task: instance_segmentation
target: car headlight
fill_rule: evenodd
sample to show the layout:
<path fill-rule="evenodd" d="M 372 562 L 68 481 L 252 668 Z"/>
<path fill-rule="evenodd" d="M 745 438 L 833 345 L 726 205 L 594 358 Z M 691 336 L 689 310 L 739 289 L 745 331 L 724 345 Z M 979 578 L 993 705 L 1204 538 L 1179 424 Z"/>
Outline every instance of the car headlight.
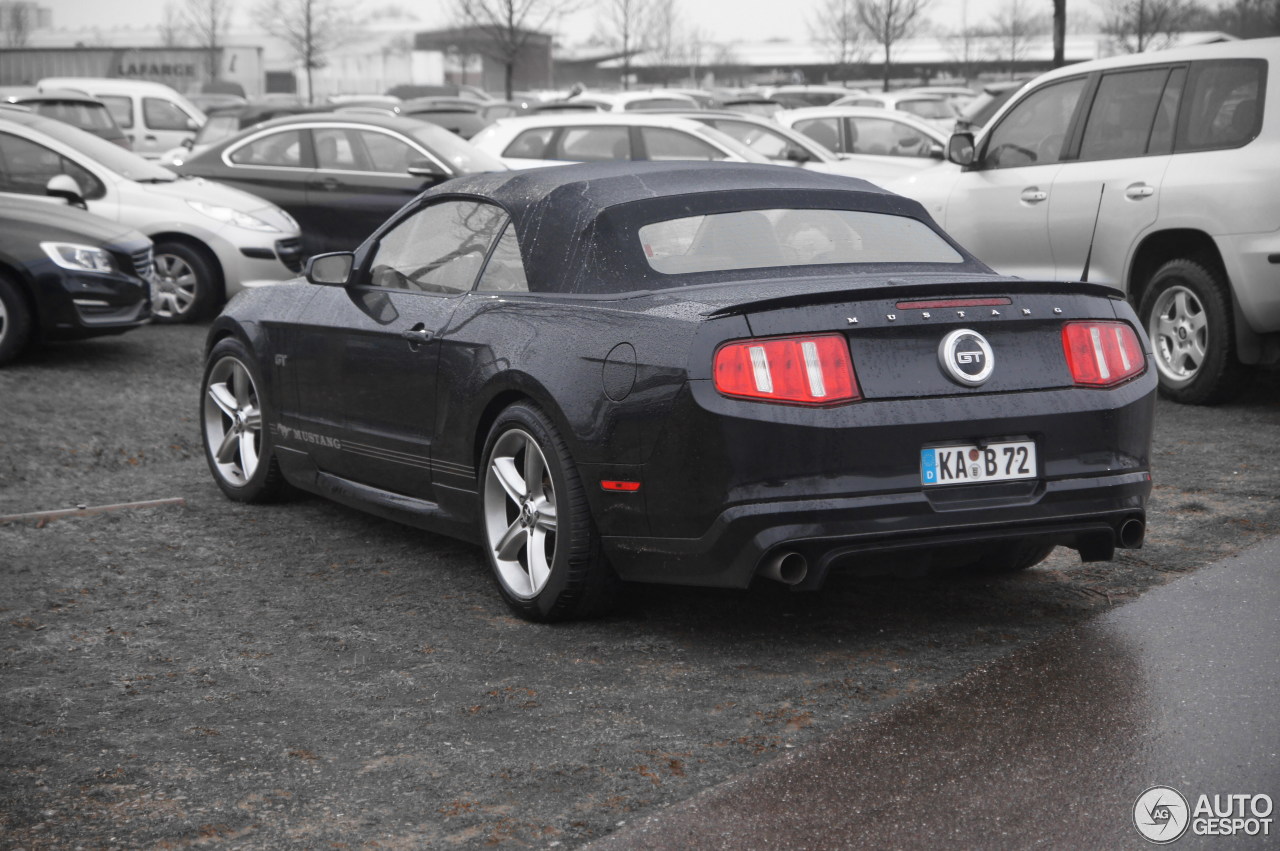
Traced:
<path fill-rule="evenodd" d="M 54 263 L 63 268 L 78 271 L 87 271 L 108 274 L 116 271 L 116 266 L 108 252 L 100 248 L 80 244 L 56 242 L 41 242 L 40 246 Z"/>
<path fill-rule="evenodd" d="M 194 209 L 202 214 L 224 223 L 230 223 L 251 230 L 269 232 L 279 232 L 276 227 L 252 215 L 229 207 L 213 205 L 199 201 L 187 199 L 187 203 Z"/>

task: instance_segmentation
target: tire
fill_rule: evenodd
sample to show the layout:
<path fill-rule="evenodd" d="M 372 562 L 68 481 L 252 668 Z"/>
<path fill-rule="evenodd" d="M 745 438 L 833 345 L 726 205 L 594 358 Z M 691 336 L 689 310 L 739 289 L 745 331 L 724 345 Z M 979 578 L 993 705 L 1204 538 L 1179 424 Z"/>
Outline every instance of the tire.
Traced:
<path fill-rule="evenodd" d="M 1191 260 L 1177 259 L 1166 263 L 1152 276 L 1141 300 L 1139 314 L 1152 342 L 1161 395 L 1181 403 L 1207 405 L 1227 401 L 1242 389 L 1248 371 L 1237 359 L 1235 351 L 1234 316 L 1229 292 L 1216 275 L 1207 268 Z"/>
<path fill-rule="evenodd" d="M 542 411 L 528 403 L 517 403 L 504 410 L 495 421 L 486 440 L 479 502 L 480 540 L 502 596 L 514 612 L 531 621 L 550 622 L 599 616 L 613 607 L 621 585 L 602 552 L 581 481 L 562 437 Z"/>
<path fill-rule="evenodd" d="M 213 263 L 205 253 L 182 242 L 167 241 L 156 244 L 154 250 L 156 283 L 152 311 L 155 321 L 165 323 L 187 323 L 207 318 L 217 311 L 222 301 L 222 289 Z"/>
<path fill-rule="evenodd" d="M 217 485 L 232 500 L 248 503 L 269 502 L 284 492 L 285 483 L 275 455 L 266 402 L 260 392 L 263 385 L 255 360 L 242 343 L 234 338 L 227 338 L 217 343 L 209 354 L 202 382 L 200 421 L 206 459 Z"/>
<path fill-rule="evenodd" d="M 6 364 L 18 356 L 25 348 L 30 339 L 32 320 L 32 315 L 26 301 L 18 287 L 5 275 L 0 274 L 0 365 Z"/>
<path fill-rule="evenodd" d="M 1054 544 L 1045 544 L 1033 539 L 1024 541 L 1016 541 L 996 546 L 966 568 L 965 572 L 971 575 L 981 575 L 992 576 L 1016 573 L 1030 568 L 1043 562 L 1055 548 Z"/>

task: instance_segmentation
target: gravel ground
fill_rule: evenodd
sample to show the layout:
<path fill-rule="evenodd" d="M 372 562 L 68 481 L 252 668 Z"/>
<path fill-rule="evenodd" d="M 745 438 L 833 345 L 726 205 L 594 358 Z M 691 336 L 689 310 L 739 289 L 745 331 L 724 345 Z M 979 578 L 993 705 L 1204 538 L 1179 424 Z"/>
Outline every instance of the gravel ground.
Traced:
<path fill-rule="evenodd" d="M 1046 564 L 1011 579 L 861 580 L 836 576 L 820 594 L 798 595 L 767 585 L 742 592 L 640 586 L 616 615 L 592 623 L 537 627 L 507 614 L 475 549 L 308 497 L 270 507 L 245 507 L 225 500 L 210 479 L 200 451 L 196 412 L 203 328 L 154 326 L 115 339 L 46 348 L 0 372 L 0 515 L 181 496 L 186 505 L 0 526 L 0 848 L 406 848 L 466 846 L 574 847 L 843 727 L 1280 530 L 1280 372 L 1262 372 L 1239 402 L 1210 410 L 1159 403 L 1150 526 L 1146 548 L 1091 566 L 1060 550 Z"/>

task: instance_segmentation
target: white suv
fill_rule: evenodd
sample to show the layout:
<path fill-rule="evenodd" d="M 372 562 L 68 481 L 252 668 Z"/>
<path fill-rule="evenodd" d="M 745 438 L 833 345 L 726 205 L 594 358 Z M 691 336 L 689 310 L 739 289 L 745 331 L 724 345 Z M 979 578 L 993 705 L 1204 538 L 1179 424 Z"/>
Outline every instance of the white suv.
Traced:
<path fill-rule="evenodd" d="M 1137 54 L 1068 66 L 1039 77 L 1014 96 L 977 137 L 961 132 L 951 137 L 947 157 L 962 168 L 940 168 L 881 182 L 887 188 L 921 201 L 949 233 L 998 271 L 1035 279 L 1087 278 L 1126 289 L 1152 340 L 1162 393 L 1178 401 L 1204 404 L 1225 400 L 1241 386 L 1246 364 L 1280 363 L 1280 74 L 1280 37 Z"/>

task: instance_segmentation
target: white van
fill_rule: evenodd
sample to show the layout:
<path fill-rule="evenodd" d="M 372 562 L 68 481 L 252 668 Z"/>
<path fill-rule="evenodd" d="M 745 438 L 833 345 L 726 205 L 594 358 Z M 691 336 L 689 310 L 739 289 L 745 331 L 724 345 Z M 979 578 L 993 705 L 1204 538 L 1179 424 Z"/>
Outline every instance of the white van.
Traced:
<path fill-rule="evenodd" d="M 191 139 L 207 118 L 201 110 L 172 88 L 156 82 L 129 79 L 64 77 L 41 79 L 36 86 L 42 91 L 57 89 L 77 91 L 97 98 L 107 105 L 117 123 L 129 139 L 134 152 L 148 159 L 159 159 L 163 153 Z"/>

